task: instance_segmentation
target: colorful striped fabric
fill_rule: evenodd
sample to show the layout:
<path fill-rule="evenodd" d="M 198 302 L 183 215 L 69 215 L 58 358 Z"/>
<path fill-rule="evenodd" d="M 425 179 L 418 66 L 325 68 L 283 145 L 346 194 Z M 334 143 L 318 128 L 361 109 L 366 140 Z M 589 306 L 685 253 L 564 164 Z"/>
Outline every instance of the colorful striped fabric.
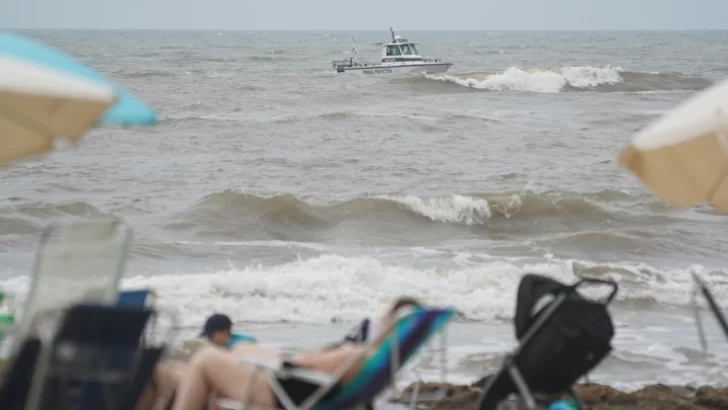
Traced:
<path fill-rule="evenodd" d="M 331 410 L 354 407 L 372 400 L 386 388 L 392 381 L 392 353 L 394 348 L 399 347 L 399 364 L 400 368 L 429 340 L 431 336 L 440 331 L 451 318 L 456 311 L 452 308 L 429 308 L 417 307 L 414 312 L 399 320 L 391 335 L 387 337 L 378 350 L 367 359 L 359 373 L 354 379 L 345 384 L 340 385 L 337 392 L 330 398 L 316 404 L 312 410 Z M 397 343 L 393 343 L 396 337 Z"/>

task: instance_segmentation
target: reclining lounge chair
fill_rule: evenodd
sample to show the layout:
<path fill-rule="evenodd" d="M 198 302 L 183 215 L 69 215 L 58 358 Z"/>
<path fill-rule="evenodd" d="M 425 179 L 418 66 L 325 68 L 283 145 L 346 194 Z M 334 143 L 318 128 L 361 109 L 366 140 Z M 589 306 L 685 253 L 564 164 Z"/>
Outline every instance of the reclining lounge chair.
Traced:
<path fill-rule="evenodd" d="M 498 372 L 487 379 L 478 408 L 482 410 L 496 410 L 501 402 L 514 392 L 519 395 L 529 410 L 538 409 L 534 393 L 550 395 L 570 395 L 580 410 L 584 407 L 572 388 L 575 382 L 594 368 L 610 353 L 614 329 L 607 307 L 618 291 L 617 283 L 610 281 L 583 278 L 573 285 L 566 285 L 545 276 L 529 274 L 524 276 L 519 286 L 514 323 L 519 345 L 507 356 Z M 577 291 L 586 284 L 610 286 L 612 290 L 604 301 L 588 300 Z M 544 298 L 551 298 L 543 305 Z"/>
<path fill-rule="evenodd" d="M 358 361 L 360 357 L 343 364 L 334 374 L 287 366 L 285 360 L 281 367 L 246 357 L 240 357 L 241 362 L 252 364 L 260 371 L 267 372 L 269 382 L 274 393 L 287 410 L 327 410 L 350 409 L 363 407 L 369 403 L 389 385 L 396 383 L 396 374 L 407 361 L 436 333 L 442 331 L 455 312 L 453 308 L 427 308 L 418 306 L 404 308 L 411 309 L 408 313 L 401 315 L 389 329 L 387 338 L 374 350 L 374 346 L 370 346 L 372 351 L 357 375 L 347 383 L 340 385 L 340 377 Z M 318 384 L 320 388 L 305 400 L 300 406 L 296 406 L 277 381 L 275 377 L 284 377 L 297 378 Z M 222 408 L 239 410 L 249 408 L 246 397 L 242 402 L 228 399 L 219 399 L 218 403 Z M 323 397 L 338 384 L 338 389 L 334 395 L 323 400 Z"/>

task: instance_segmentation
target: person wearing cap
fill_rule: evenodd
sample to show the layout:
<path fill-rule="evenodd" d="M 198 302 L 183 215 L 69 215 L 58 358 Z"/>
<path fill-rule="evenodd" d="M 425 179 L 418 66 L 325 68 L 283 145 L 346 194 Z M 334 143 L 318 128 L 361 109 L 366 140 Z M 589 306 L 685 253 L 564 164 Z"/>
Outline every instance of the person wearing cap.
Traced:
<path fill-rule="evenodd" d="M 206 339 L 212 344 L 220 346 L 227 347 L 231 340 L 232 332 L 232 320 L 226 315 L 217 313 L 208 317 L 199 336 Z"/>
<path fill-rule="evenodd" d="M 206 339 L 211 344 L 223 347 L 230 348 L 236 344 L 242 342 L 257 342 L 256 338 L 250 335 L 237 332 L 232 332 L 232 321 L 227 315 L 216 313 L 207 318 L 199 337 Z"/>

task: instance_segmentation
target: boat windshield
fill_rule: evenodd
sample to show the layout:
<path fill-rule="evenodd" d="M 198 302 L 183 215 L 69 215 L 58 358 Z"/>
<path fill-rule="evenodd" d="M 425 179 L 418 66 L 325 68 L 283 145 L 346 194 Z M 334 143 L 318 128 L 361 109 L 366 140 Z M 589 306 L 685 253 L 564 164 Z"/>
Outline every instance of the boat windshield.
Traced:
<path fill-rule="evenodd" d="M 410 45 L 408 44 L 401 44 L 400 46 L 402 50 L 402 54 L 405 55 L 412 55 L 413 53 L 410 48 Z"/>
<path fill-rule="evenodd" d="M 409 45 L 413 55 L 419 55 L 419 54 L 415 46 L 415 44 L 411 44 Z"/>
<path fill-rule="evenodd" d="M 402 55 L 402 54 L 398 45 L 388 45 L 387 48 L 386 55 L 389 56 L 397 56 Z"/>

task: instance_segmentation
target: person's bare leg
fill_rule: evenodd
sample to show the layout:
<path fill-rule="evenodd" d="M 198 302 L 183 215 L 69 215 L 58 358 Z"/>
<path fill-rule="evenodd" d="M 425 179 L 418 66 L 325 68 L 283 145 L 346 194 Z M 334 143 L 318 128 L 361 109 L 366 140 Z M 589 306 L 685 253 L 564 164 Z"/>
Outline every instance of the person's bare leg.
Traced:
<path fill-rule="evenodd" d="M 189 363 L 180 361 L 165 361 L 157 366 L 154 373 L 155 381 L 158 387 L 157 396 L 157 401 L 162 407 L 164 410 L 168 406 L 178 386 L 189 367 Z"/>
<path fill-rule="evenodd" d="M 196 366 L 191 366 L 185 374 L 180 383 L 177 390 L 177 396 L 172 410 L 202 410 L 209 391 L 202 374 L 202 370 Z"/>
<path fill-rule="evenodd" d="M 188 366 L 186 362 L 172 361 L 165 361 L 157 364 L 152 375 L 152 380 L 145 388 L 137 403 L 136 410 L 152 410 L 161 405 L 163 409 L 168 405 L 181 378 Z"/>
<path fill-rule="evenodd" d="M 254 373 L 254 367 L 238 362 L 235 355 L 246 354 L 254 357 L 269 356 L 275 351 L 257 346 L 252 345 L 237 347 L 233 353 L 210 347 L 204 347 L 195 354 L 177 390 L 177 396 L 173 410 L 201 410 L 209 394 L 214 391 L 222 397 L 226 397 L 236 400 L 242 400 L 249 382 L 252 383 L 248 400 L 250 404 L 272 408 L 275 404 L 274 397 L 263 372 Z"/>
<path fill-rule="evenodd" d="M 275 349 L 269 348 L 255 344 L 246 343 L 242 344 L 238 344 L 228 351 L 232 353 L 232 355 L 237 357 L 240 356 L 249 355 L 254 357 L 258 359 L 262 359 L 267 360 L 276 361 L 280 360 L 280 352 Z"/>
<path fill-rule="evenodd" d="M 302 353 L 297 356 L 294 361 L 297 365 L 327 373 L 334 373 L 340 369 L 343 364 L 348 363 L 352 363 L 344 374 L 342 375 L 341 380 L 346 381 L 350 380 L 357 375 L 363 364 L 366 357 L 365 352 L 367 347 L 346 344 L 336 348 L 325 351 L 311 351 Z"/>

